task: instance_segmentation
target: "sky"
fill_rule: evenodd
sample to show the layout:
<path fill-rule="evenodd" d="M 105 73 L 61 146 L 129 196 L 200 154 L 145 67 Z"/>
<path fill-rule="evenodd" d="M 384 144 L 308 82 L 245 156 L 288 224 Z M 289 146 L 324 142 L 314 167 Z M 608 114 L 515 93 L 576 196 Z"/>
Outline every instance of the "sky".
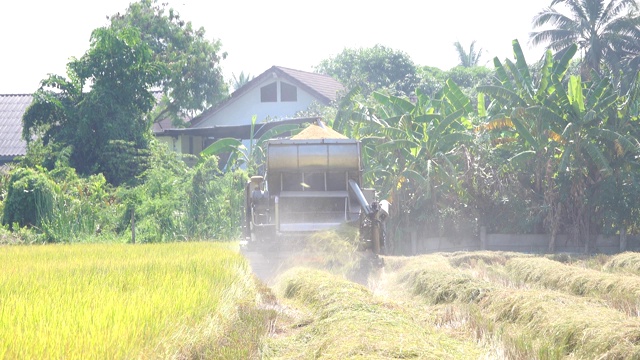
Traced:
<path fill-rule="evenodd" d="M 417 66 L 433 66 L 446 70 L 457 65 L 458 59 L 453 43 L 459 41 L 467 50 L 472 41 L 476 41 L 476 49 L 483 48 L 480 64 L 492 67 L 492 58 L 512 58 L 511 40 L 518 39 L 529 62 L 537 61 L 544 50 L 529 46 L 528 37 L 533 16 L 550 4 L 551 0 L 397 0 L 393 1 L 331 0 L 316 1 L 264 0 L 159 0 L 178 11 L 183 20 L 191 21 L 196 28 L 204 27 L 207 38 L 219 40 L 228 57 L 220 63 L 226 80 L 242 72 L 256 76 L 275 65 L 311 72 L 322 60 L 333 57 L 346 48 L 366 48 L 379 44 L 407 54 Z M 0 94 L 32 94 L 49 74 L 66 75 L 66 65 L 71 57 L 80 57 L 89 49 L 91 30 L 108 25 L 107 16 L 124 11 L 133 0 L 16 0 L 3 3 L 3 18 L 0 23 Z"/>

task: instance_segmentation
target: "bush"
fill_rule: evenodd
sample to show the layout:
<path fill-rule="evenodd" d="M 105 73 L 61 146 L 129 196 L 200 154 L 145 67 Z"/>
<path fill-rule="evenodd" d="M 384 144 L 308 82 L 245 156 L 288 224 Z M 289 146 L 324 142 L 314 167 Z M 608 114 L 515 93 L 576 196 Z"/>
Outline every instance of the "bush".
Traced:
<path fill-rule="evenodd" d="M 9 181 L 7 195 L 3 211 L 3 217 L 2 222 L 11 226 L 16 222 L 20 227 L 29 226 L 41 227 L 43 220 L 52 216 L 55 198 L 61 192 L 56 183 L 48 176 L 44 170 L 40 170 L 28 168 L 18 168 L 12 173 Z"/>
<path fill-rule="evenodd" d="M 2 222 L 15 232 L 26 227 L 43 242 L 57 242 L 90 241 L 119 238 L 131 239 L 131 222 L 133 213 L 136 223 L 136 242 L 163 242 L 213 238 L 225 240 L 234 238 L 239 234 L 243 217 L 244 187 L 247 180 L 246 172 L 240 170 L 223 174 L 218 168 L 218 160 L 214 157 L 204 159 L 192 169 L 174 153 L 170 152 L 160 144 L 152 142 L 149 156 L 144 162 L 150 166 L 137 180 L 137 185 L 133 187 L 122 185 L 115 188 L 110 185 L 102 174 L 87 176 L 78 176 L 75 170 L 59 157 L 50 171 L 40 165 L 26 163 L 12 171 L 5 184 L 0 182 L 0 191 L 7 193 L 0 209 L 3 215 Z M 7 239 L 6 243 L 17 241 Z"/>

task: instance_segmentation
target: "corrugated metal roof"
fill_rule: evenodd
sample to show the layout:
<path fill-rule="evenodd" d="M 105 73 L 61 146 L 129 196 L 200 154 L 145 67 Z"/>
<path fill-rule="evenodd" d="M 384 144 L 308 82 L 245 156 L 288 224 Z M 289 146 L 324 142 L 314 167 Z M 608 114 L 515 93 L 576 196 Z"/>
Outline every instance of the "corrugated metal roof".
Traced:
<path fill-rule="evenodd" d="M 22 117 L 28 107 L 31 103 L 33 98 L 31 94 L 0 94 L 0 157 L 12 157 L 26 155 L 26 143 L 22 138 Z"/>

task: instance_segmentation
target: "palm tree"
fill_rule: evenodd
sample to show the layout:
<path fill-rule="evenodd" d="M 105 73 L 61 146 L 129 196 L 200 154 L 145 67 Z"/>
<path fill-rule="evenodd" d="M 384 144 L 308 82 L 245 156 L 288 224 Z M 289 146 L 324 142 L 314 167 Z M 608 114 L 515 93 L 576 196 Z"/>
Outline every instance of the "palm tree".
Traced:
<path fill-rule="evenodd" d="M 254 77 L 249 74 L 245 74 L 244 71 L 241 71 L 240 75 L 236 77 L 236 75 L 232 73 L 231 86 L 234 91 L 237 90 L 244 85 L 253 79 L 253 78 Z"/>
<path fill-rule="evenodd" d="M 476 41 L 471 42 L 468 53 L 458 40 L 454 44 L 460 61 L 459 66 L 466 67 L 471 67 L 478 66 L 479 62 L 483 49 L 475 51 L 475 45 Z"/>
<path fill-rule="evenodd" d="M 640 53 L 640 18 L 638 14 L 639 6 L 635 0 L 552 0 L 549 8 L 543 10 L 534 17 L 533 22 L 534 28 L 550 26 L 550 28 L 530 33 L 530 41 L 532 45 L 546 44 L 547 48 L 561 55 L 575 43 L 583 53 L 582 73 L 593 70 L 600 74 L 600 66 L 603 61 L 611 70 L 620 70 L 620 61 L 625 52 Z M 564 5 L 563 12 L 555 8 L 556 5 Z"/>

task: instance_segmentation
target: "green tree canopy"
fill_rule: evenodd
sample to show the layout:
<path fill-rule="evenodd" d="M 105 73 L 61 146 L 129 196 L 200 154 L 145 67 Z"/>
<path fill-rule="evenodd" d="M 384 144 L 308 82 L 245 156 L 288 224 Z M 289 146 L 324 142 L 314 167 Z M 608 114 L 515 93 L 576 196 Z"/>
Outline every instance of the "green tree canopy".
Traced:
<path fill-rule="evenodd" d="M 153 61 L 163 64 L 169 70 L 153 85 L 162 89 L 165 95 L 166 111 L 156 114 L 159 119 L 168 115 L 178 119 L 193 115 L 217 103 L 228 95 L 228 89 L 223 77 L 220 62 L 226 58 L 226 53 L 221 51 L 221 44 L 219 40 L 207 40 L 204 28 L 194 29 L 191 22 L 186 22 L 172 9 L 166 9 L 166 4 L 158 5 L 158 0 L 142 0 L 131 4 L 124 14 L 119 13 L 110 17 L 112 29 L 121 29 L 132 27 L 140 29 L 142 41 L 148 45 L 151 51 Z"/>
<path fill-rule="evenodd" d="M 34 100 L 23 117 L 23 138 L 28 141 L 42 141 L 45 145 L 51 143 L 71 148 L 69 163 L 83 175 L 104 172 L 106 179 L 115 184 L 131 180 L 144 169 L 144 161 L 121 162 L 109 154 L 128 152 L 135 158 L 148 148 L 150 123 L 144 117 L 153 108 L 155 101 L 149 89 L 166 76 L 167 67 L 154 59 L 153 52 L 141 38 L 139 30 L 135 28 L 114 29 L 108 28 L 98 28 L 92 33 L 90 49 L 79 59 L 72 59 L 68 66 L 68 79 L 54 74 L 41 82 L 41 87 L 34 95 Z M 122 166 L 128 170 L 122 174 Z"/>
<path fill-rule="evenodd" d="M 363 95 L 367 96 L 377 90 L 385 90 L 397 95 L 409 95 L 414 92 L 418 82 L 415 65 L 407 54 L 381 45 L 377 45 L 371 48 L 345 49 L 339 54 L 332 58 L 324 60 L 316 67 L 316 71 L 332 76 L 341 82 L 349 89 L 360 88 Z"/>

